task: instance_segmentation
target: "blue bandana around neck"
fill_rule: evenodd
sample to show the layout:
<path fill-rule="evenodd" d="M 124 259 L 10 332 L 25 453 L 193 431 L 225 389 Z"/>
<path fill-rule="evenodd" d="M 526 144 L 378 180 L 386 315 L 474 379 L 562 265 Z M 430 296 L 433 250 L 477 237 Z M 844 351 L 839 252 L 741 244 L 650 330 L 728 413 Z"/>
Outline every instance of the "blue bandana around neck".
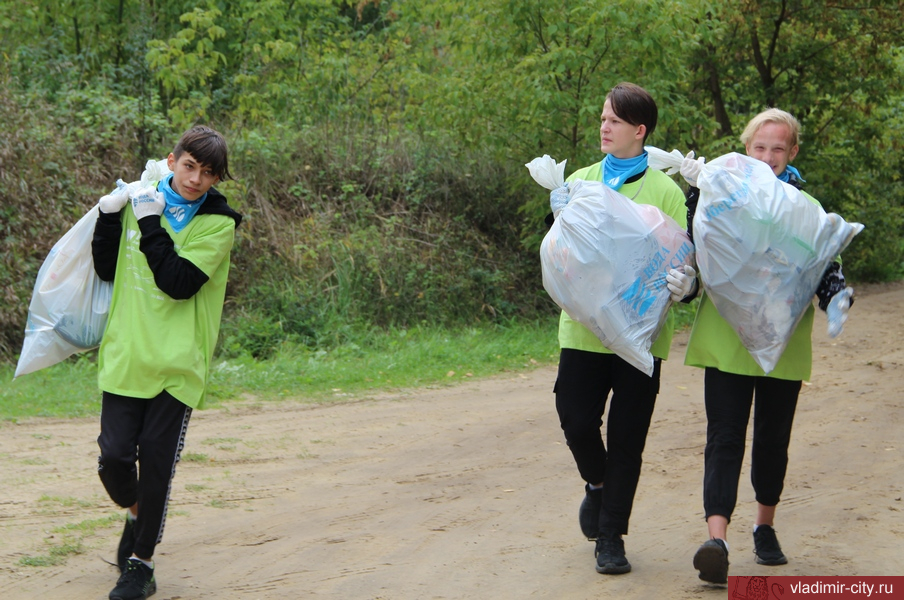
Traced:
<path fill-rule="evenodd" d="M 608 154 L 604 159 L 602 165 L 602 183 L 608 187 L 616 191 L 631 177 L 645 171 L 648 165 L 648 154 L 645 150 L 641 155 L 627 159 L 621 159 Z"/>
<path fill-rule="evenodd" d="M 792 175 L 800 182 L 805 183 L 805 181 L 802 177 L 798 169 L 790 165 L 787 165 L 785 171 L 777 177 L 785 183 L 789 183 Z"/>
<path fill-rule="evenodd" d="M 165 199 L 165 205 L 164 215 L 174 231 L 178 233 L 185 228 L 198 211 L 208 194 L 207 192 L 197 200 L 191 202 L 186 200 L 173 190 L 171 186 L 173 174 L 169 174 L 164 180 L 160 182 L 159 189 L 163 192 Z"/>

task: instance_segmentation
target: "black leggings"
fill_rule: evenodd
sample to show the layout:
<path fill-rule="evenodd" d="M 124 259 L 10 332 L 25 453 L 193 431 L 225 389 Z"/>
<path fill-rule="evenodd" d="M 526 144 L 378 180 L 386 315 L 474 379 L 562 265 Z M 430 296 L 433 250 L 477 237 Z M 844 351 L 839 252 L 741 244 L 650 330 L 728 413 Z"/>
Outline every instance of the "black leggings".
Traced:
<path fill-rule="evenodd" d="M 650 377 L 614 354 L 606 354 L 562 348 L 554 392 L 556 396 L 556 407 L 565 437 L 582 478 L 590 484 L 604 483 L 599 527 L 613 528 L 626 535 L 641 470 L 643 452 L 659 387 L 661 359 L 654 359 L 654 375 Z M 610 391 L 612 392 L 604 444 L 601 433 L 602 419 Z"/>
<path fill-rule="evenodd" d="M 129 507 L 137 502 L 139 507 L 134 552 L 139 558 L 150 559 L 163 534 L 171 483 L 183 448 L 186 431 L 192 409 L 164 391 L 153 399 L 139 399 L 103 392 L 100 435 L 97 440 L 101 451 L 98 460 L 98 474 L 111 499 L 120 506 Z"/>
<path fill-rule="evenodd" d="M 766 506 L 774 506 L 779 503 L 788 461 L 788 448 L 801 382 L 765 377 L 749 376 L 726 373 L 713 368 L 705 368 L 705 404 L 707 419 L 707 440 L 705 450 L 704 489 L 704 507 L 706 516 L 719 515 L 730 519 L 736 505 L 740 474 L 745 451 L 747 425 L 755 394 L 751 472 L 751 479 L 757 502 Z"/>

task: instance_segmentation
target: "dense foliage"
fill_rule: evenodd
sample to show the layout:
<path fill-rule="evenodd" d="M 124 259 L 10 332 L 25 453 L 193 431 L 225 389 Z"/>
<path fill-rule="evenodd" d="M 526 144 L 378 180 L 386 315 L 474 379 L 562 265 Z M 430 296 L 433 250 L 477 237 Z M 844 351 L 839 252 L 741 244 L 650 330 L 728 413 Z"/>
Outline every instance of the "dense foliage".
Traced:
<path fill-rule="evenodd" d="M 886 280 L 902 276 L 904 205 L 901 146 L 904 112 L 901 3 L 896 0 L 779 1 L 627 0 L 566 2 L 551 0 L 460 0 L 441 3 L 375 0 L 249 0 L 200 2 L 140 0 L 24 0 L 0 3 L 0 297 L 0 357 L 12 358 L 18 350 L 34 277 L 51 244 L 119 178 L 137 179 L 146 160 L 165 156 L 182 130 L 199 121 L 223 131 L 230 143 L 230 168 L 239 178 L 220 187 L 246 218 L 237 243 L 220 352 L 266 356 L 285 341 L 326 348 L 358 329 L 533 317 L 553 310 L 540 285 L 536 257 L 548 201 L 522 164 L 543 153 L 569 161 L 569 171 L 598 160 L 598 118 L 605 92 L 621 80 L 635 81 L 650 90 L 660 105 L 660 124 L 649 143 L 664 148 L 695 149 L 707 157 L 739 149 L 738 134 L 750 116 L 773 104 L 798 115 L 805 130 L 797 165 L 824 207 L 868 226 L 845 255 L 845 272 L 855 280 Z"/>

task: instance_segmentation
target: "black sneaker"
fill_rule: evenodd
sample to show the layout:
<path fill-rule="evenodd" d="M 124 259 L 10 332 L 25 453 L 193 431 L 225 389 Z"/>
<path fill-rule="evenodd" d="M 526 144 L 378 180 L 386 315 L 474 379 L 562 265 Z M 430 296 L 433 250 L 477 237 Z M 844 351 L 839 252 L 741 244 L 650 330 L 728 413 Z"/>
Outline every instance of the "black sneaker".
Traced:
<path fill-rule="evenodd" d="M 602 528 L 597 539 L 595 553 L 597 561 L 596 569 L 598 573 L 605 574 L 623 574 L 631 571 L 631 566 L 625 555 L 624 543 L 621 536 L 616 530 L 609 528 Z"/>
<path fill-rule="evenodd" d="M 156 592 L 156 584 L 153 568 L 147 566 L 138 559 L 129 559 L 126 566 L 115 587 L 109 594 L 109 600 L 145 600 Z"/>
<path fill-rule="evenodd" d="M 602 504 L 602 488 L 593 490 L 592 491 L 587 483 L 585 486 L 585 496 L 581 504 L 579 511 L 579 522 L 582 533 L 590 541 L 594 541 L 597 539 L 599 530 L 599 517 Z"/>
<path fill-rule="evenodd" d="M 729 564 L 728 557 L 728 550 L 724 541 L 720 539 L 710 539 L 699 547 L 693 558 L 693 562 L 694 568 L 698 570 L 700 579 L 711 583 L 726 584 Z"/>
<path fill-rule="evenodd" d="M 782 551 L 773 528 L 768 525 L 759 525 L 753 533 L 756 558 L 757 564 L 774 566 L 787 564 L 787 559 Z"/>
<path fill-rule="evenodd" d="M 123 573 L 126 569 L 128 559 L 132 556 L 135 542 L 135 524 L 134 520 L 127 517 L 121 538 L 119 544 L 117 552 L 117 564 Z"/>

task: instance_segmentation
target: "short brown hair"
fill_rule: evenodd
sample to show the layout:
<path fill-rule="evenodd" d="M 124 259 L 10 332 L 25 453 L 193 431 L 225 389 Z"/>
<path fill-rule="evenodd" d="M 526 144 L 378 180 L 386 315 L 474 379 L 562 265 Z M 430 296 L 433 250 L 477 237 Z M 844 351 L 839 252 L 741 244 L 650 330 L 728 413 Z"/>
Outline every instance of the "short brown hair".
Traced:
<path fill-rule="evenodd" d="M 740 141 L 746 147 L 748 143 L 756 134 L 760 128 L 769 123 L 773 123 L 785 125 L 789 128 L 791 148 L 799 144 L 801 126 L 797 119 L 788 112 L 775 108 L 770 108 L 755 116 L 748 124 L 740 137 Z"/>
<path fill-rule="evenodd" d="M 607 94 L 606 99 L 610 101 L 611 108 L 619 118 L 634 126 L 644 125 L 646 127 L 644 141 L 655 129 L 658 119 L 658 108 L 651 95 L 643 88 L 635 84 L 627 82 L 622 82 L 617 85 Z"/>
<path fill-rule="evenodd" d="M 226 142 L 221 134 L 209 127 L 199 125 L 191 128 L 182 135 L 173 152 L 174 157 L 178 160 L 182 153 L 187 152 L 199 163 L 209 168 L 221 181 L 232 178 L 228 170 L 227 147 Z"/>

